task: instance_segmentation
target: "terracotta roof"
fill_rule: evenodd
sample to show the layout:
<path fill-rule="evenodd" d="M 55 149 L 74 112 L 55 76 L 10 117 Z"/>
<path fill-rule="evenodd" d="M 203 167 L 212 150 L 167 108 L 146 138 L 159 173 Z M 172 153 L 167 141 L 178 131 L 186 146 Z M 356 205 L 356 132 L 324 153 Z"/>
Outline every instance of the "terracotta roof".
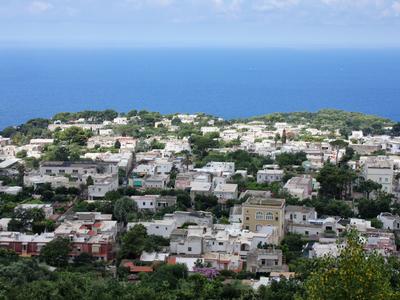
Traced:
<path fill-rule="evenodd" d="M 168 264 L 174 265 L 175 263 L 176 265 L 176 257 L 169 257 L 168 260 Z"/>
<path fill-rule="evenodd" d="M 139 273 L 144 272 L 146 273 L 153 272 L 153 268 L 149 266 L 135 266 L 132 261 L 128 261 L 123 263 L 123 266 L 129 268 L 131 273 Z"/>
<path fill-rule="evenodd" d="M 143 272 L 148 273 L 153 272 L 153 268 L 148 266 L 133 266 L 130 268 L 130 272 L 135 273 L 139 273 Z"/>

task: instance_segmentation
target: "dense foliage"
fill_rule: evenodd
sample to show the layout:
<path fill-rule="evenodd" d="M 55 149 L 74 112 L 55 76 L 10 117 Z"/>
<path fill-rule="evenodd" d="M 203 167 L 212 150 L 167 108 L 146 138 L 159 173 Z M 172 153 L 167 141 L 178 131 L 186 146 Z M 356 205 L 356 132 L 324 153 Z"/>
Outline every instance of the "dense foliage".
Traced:
<path fill-rule="evenodd" d="M 361 130 L 368 134 L 381 134 L 385 132 L 384 127 L 393 125 L 392 121 L 372 115 L 368 115 L 360 113 L 329 109 L 325 109 L 317 112 L 303 112 L 281 113 L 276 113 L 254 118 L 252 119 L 265 121 L 270 123 L 281 122 L 286 122 L 294 124 L 309 124 L 310 127 L 317 128 L 323 130 L 328 130 L 332 131 L 338 129 L 340 129 L 342 133 L 349 134 L 353 130 Z"/>

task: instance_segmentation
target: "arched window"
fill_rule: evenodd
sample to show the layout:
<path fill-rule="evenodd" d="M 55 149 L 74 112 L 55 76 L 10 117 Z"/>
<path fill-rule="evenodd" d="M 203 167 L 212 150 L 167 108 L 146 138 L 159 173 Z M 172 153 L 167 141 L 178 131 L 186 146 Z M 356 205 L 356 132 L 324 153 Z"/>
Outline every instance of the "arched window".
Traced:
<path fill-rule="evenodd" d="M 273 213 L 271 212 L 267 212 L 265 216 L 265 219 L 268 220 L 273 220 L 274 218 L 273 217 Z"/>
<path fill-rule="evenodd" d="M 263 212 L 258 211 L 257 213 L 256 211 L 256 220 L 263 220 L 264 218 L 264 216 Z"/>

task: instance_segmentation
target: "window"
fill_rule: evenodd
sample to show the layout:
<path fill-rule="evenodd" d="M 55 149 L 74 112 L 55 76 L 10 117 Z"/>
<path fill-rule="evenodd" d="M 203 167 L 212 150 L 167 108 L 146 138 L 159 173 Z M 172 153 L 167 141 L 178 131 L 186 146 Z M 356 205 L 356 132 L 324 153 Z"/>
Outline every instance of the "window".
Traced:
<path fill-rule="evenodd" d="M 266 260 L 265 259 L 261 259 L 261 265 L 265 266 L 264 265 L 266 264 Z"/>
<path fill-rule="evenodd" d="M 303 221 L 306 221 L 306 215 L 303 215 Z"/>
<path fill-rule="evenodd" d="M 278 260 L 275 260 L 275 265 L 277 266 L 279 262 Z"/>
<path fill-rule="evenodd" d="M 61 174 L 64 174 L 65 172 L 65 170 L 59 170 L 60 175 Z"/>
<path fill-rule="evenodd" d="M 192 251 L 192 247 L 188 247 L 188 252 L 191 252 Z"/>
<path fill-rule="evenodd" d="M 74 169 L 72 172 L 75 174 L 78 173 L 78 170 Z"/>
<path fill-rule="evenodd" d="M 290 220 L 293 220 L 293 214 L 290 214 Z"/>
<path fill-rule="evenodd" d="M 245 226 L 245 229 L 248 230 L 249 230 L 249 226 Z"/>
<path fill-rule="evenodd" d="M 99 253 L 100 251 L 100 245 L 92 245 L 92 253 Z"/>
<path fill-rule="evenodd" d="M 274 219 L 273 214 L 272 212 L 267 212 L 265 216 L 265 219 L 268 220 L 273 220 Z"/>
<path fill-rule="evenodd" d="M 257 213 L 256 211 L 256 217 L 255 215 L 256 220 L 262 220 L 264 216 L 263 212 L 258 211 Z"/>
<path fill-rule="evenodd" d="M 275 221 L 278 221 L 279 219 L 277 215 L 275 218 Z"/>
<path fill-rule="evenodd" d="M 46 173 L 49 174 L 53 173 L 52 172 L 52 170 L 50 169 L 46 169 Z"/>
<path fill-rule="evenodd" d="M 309 235 L 309 232 L 307 231 L 305 231 L 305 235 Z"/>
<path fill-rule="evenodd" d="M 249 220 L 249 217 L 246 217 L 246 220 Z"/>
<path fill-rule="evenodd" d="M 223 245 L 223 242 L 220 242 L 218 243 L 220 247 L 221 246 Z"/>
<path fill-rule="evenodd" d="M 143 202 L 143 206 L 146 206 L 146 204 L 147 203 Z"/>

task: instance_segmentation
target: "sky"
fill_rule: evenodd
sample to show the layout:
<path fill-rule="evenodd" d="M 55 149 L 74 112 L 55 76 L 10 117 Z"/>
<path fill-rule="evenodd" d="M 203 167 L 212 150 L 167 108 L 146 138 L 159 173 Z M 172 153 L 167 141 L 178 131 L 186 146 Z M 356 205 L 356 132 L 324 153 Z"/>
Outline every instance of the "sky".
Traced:
<path fill-rule="evenodd" d="M 400 47 L 400 0 L 0 0 L 0 46 L 76 46 L 89 47 L 93 46 L 110 47 L 128 46 L 139 47 L 211 46 L 222 47 L 345 47 Z"/>

